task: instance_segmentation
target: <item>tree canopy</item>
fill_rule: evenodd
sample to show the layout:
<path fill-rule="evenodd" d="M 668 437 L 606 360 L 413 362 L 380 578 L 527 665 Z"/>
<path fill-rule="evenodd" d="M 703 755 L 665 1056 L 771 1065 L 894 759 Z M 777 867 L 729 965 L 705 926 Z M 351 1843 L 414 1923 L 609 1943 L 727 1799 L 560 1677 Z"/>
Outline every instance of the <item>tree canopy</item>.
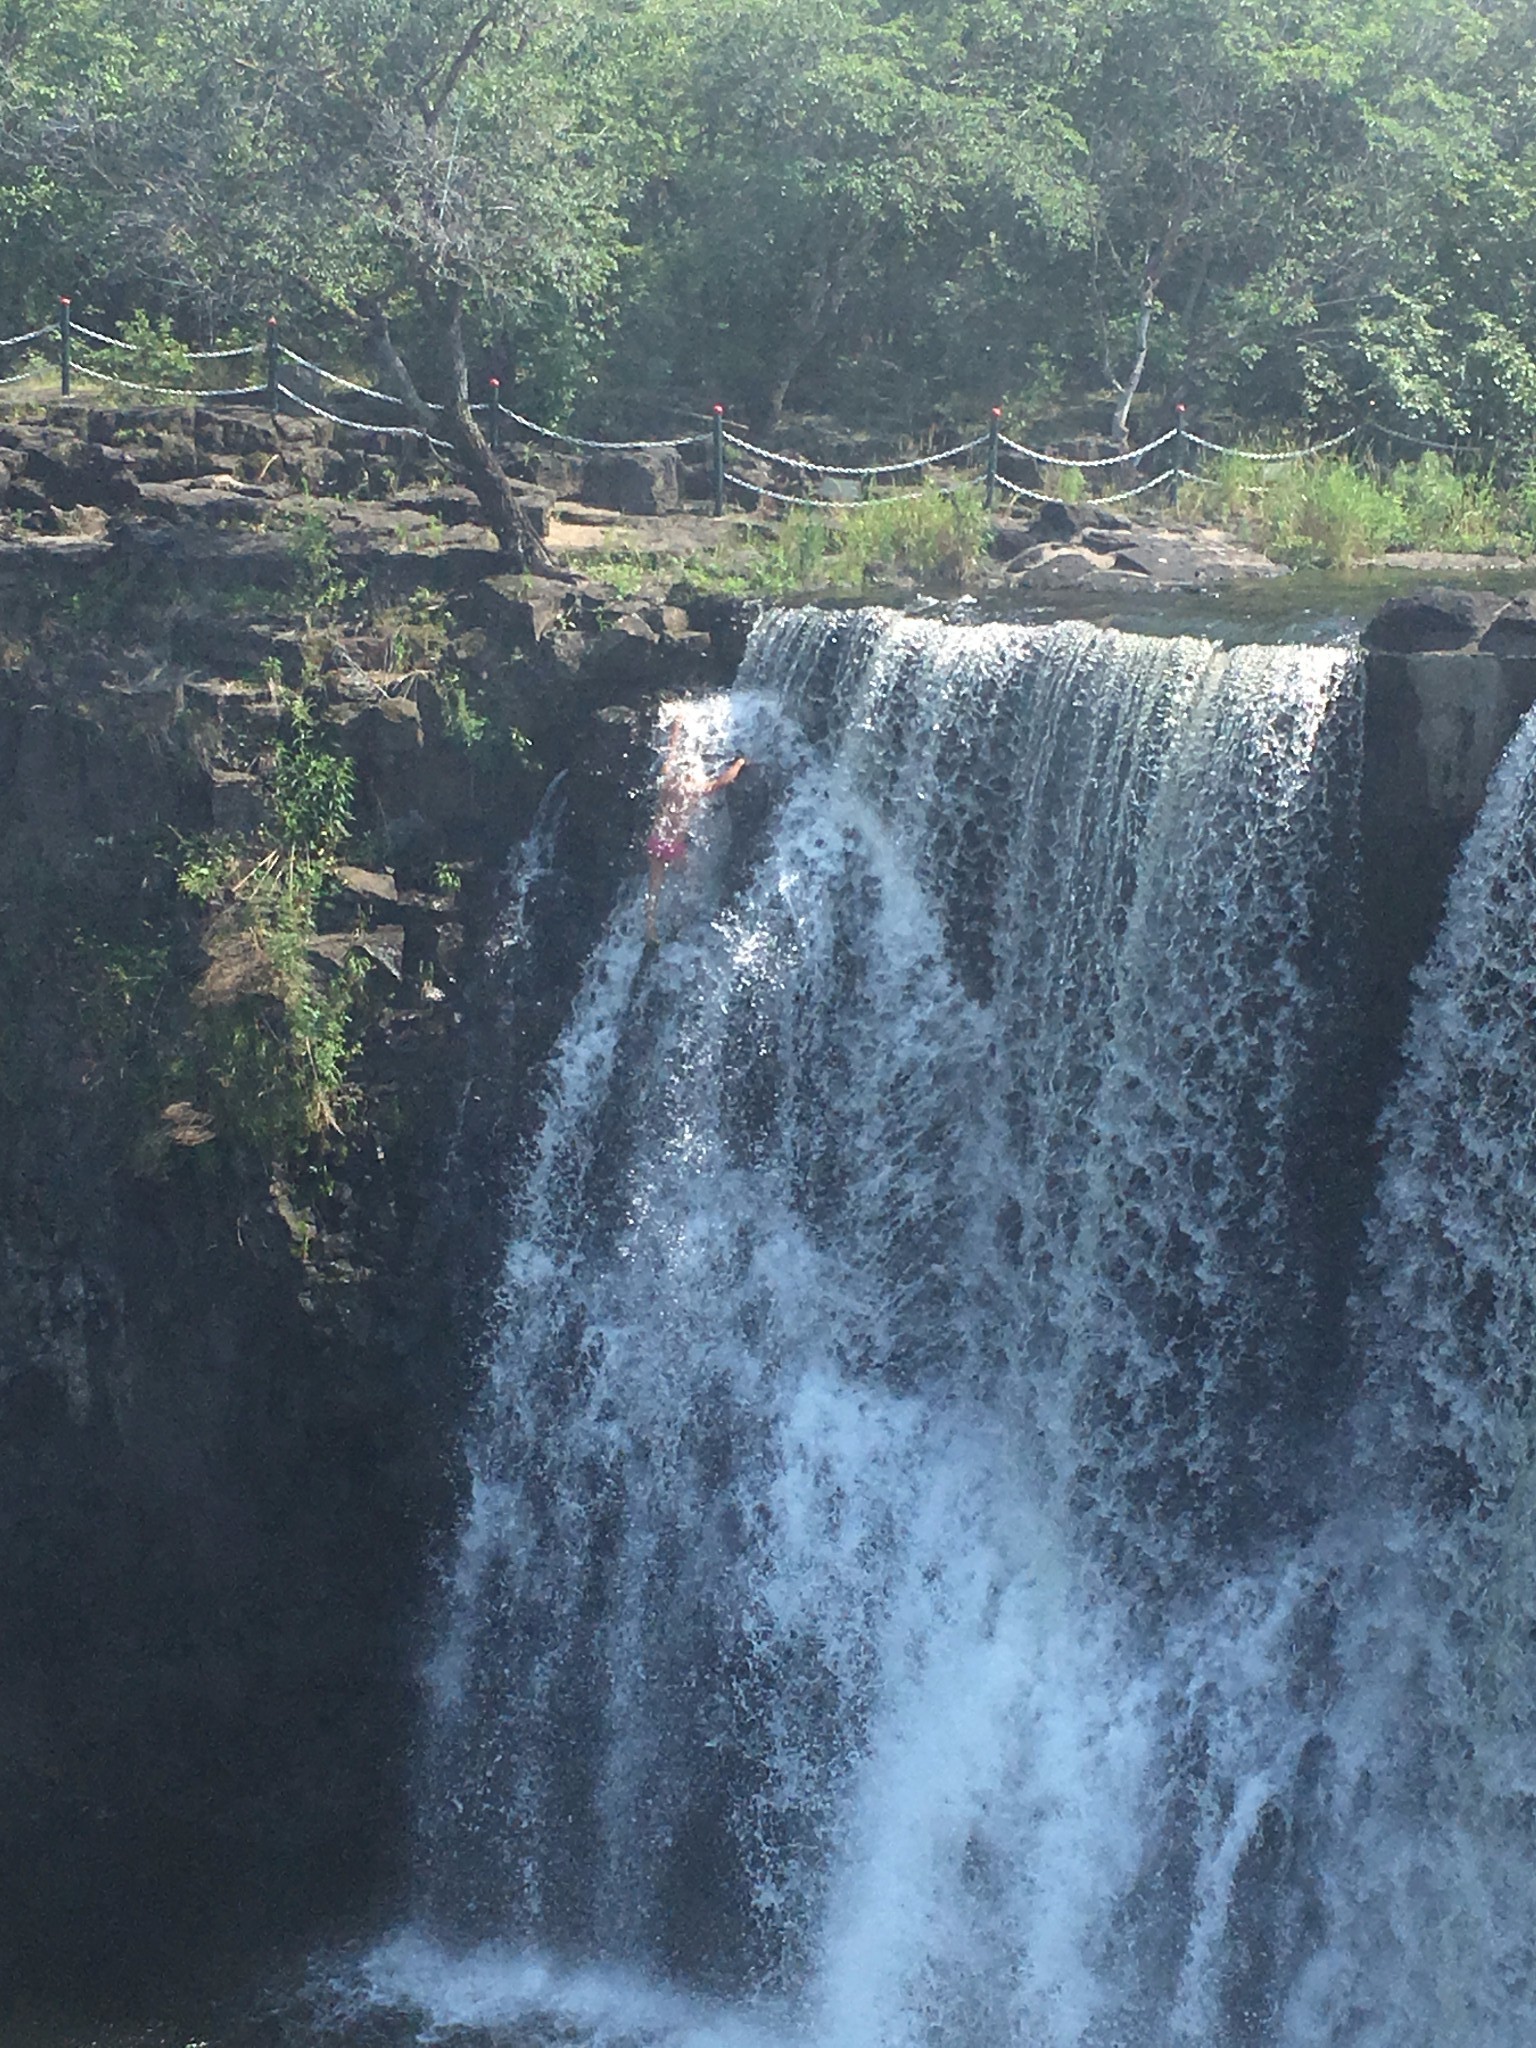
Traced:
<path fill-rule="evenodd" d="M 1206 417 L 1303 430 L 1370 406 L 1403 429 L 1524 444 L 1536 427 L 1535 23 L 1527 0 L 1066 0 L 1046 12 L 1005 0 L 13 0 L 0 0 L 0 328 L 28 327 L 66 290 L 102 320 L 144 309 L 195 342 L 255 333 L 270 312 L 351 360 L 392 359 L 423 397 L 454 405 L 462 381 L 494 368 L 543 413 L 625 433 L 674 427 L 717 400 L 767 429 L 786 408 L 894 431 L 973 421 L 995 402 L 1017 417 L 1100 431 L 1181 398 Z"/>

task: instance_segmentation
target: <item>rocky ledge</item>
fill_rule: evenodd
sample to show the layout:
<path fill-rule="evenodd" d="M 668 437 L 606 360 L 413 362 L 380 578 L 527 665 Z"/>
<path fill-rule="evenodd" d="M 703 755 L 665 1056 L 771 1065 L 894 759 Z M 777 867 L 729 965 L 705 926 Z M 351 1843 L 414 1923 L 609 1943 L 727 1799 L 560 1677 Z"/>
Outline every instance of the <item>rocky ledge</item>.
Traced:
<path fill-rule="evenodd" d="M 1239 580 L 1276 577 L 1287 573 L 1272 561 L 1213 529 L 1148 522 L 1092 503 L 1074 505 L 1046 502 L 1030 520 L 1005 517 L 998 521 L 990 550 L 1008 588 L 1041 596 L 1068 592 L 1132 596 L 1150 589 L 1200 590 Z"/>

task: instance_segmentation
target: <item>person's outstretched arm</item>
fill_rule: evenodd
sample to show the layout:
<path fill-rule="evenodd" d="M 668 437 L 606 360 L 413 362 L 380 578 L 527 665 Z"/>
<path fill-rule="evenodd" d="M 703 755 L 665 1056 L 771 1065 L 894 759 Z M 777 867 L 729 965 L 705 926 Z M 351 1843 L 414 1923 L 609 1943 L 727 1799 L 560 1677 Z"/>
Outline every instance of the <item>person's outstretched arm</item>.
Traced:
<path fill-rule="evenodd" d="M 715 793 L 733 783 L 748 763 L 747 757 L 739 755 L 730 763 L 726 769 L 703 785 L 701 794 L 708 795 Z"/>

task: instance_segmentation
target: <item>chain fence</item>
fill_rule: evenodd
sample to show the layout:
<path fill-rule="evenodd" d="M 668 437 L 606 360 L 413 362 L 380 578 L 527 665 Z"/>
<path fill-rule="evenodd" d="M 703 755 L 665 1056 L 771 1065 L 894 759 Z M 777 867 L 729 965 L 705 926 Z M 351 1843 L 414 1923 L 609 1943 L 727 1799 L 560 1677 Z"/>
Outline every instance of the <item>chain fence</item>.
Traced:
<path fill-rule="evenodd" d="M 1234 445 L 1194 432 L 1179 406 L 1177 424 L 1137 448 L 1090 458 L 1034 447 L 1003 432 L 1001 410 L 994 410 L 988 430 L 930 454 L 859 465 L 829 463 L 757 444 L 727 425 L 719 405 L 705 429 L 664 439 L 604 440 L 585 437 L 532 420 L 502 402 L 499 379 L 492 377 L 489 398 L 466 409 L 488 423 L 491 446 L 499 447 L 504 429 L 573 450 L 602 454 L 643 454 L 702 449 L 710 462 L 715 513 L 724 515 L 728 490 L 767 505 L 836 510 L 848 500 L 777 489 L 727 467 L 727 451 L 800 478 L 857 483 L 870 492 L 888 482 L 963 465 L 965 475 L 938 487 L 948 493 L 980 480 L 989 510 L 999 498 L 1045 505 L 1060 498 L 1002 473 L 1002 459 L 1032 464 L 1045 482 L 1051 474 L 1136 473 L 1151 454 L 1172 448 L 1167 467 L 1113 491 L 1086 491 L 1083 502 L 1106 507 L 1165 488 L 1176 501 L 1179 483 L 1203 481 L 1189 464 L 1195 451 L 1262 465 L 1299 463 L 1376 435 L 1399 444 L 1461 456 L 1496 444 L 1470 438 L 1455 443 L 1419 436 L 1370 416 L 1319 441 L 1297 448 L 1263 449 Z M 324 392 L 344 392 L 375 407 L 449 415 L 452 409 L 432 401 L 405 398 L 361 382 L 293 350 L 279 339 L 276 320 L 268 321 L 266 341 L 175 353 L 188 364 L 264 359 L 265 381 L 236 387 L 172 386 L 125 374 L 79 352 L 79 344 L 155 361 L 157 340 L 134 341 L 87 326 L 73 317 L 72 302 L 61 296 L 59 318 L 0 340 L 0 356 L 52 338 L 57 362 L 41 369 L 35 361 L 0 377 L 0 388 L 33 385 L 56 368 L 60 397 L 69 398 L 76 377 L 106 391 L 122 390 L 177 404 L 264 404 L 275 418 L 284 407 L 356 433 L 418 440 L 439 454 L 452 454 L 452 444 L 417 424 L 363 419 L 333 410 L 283 379 L 283 363 L 315 380 Z M 879 491 L 883 503 L 924 495 L 919 491 Z"/>

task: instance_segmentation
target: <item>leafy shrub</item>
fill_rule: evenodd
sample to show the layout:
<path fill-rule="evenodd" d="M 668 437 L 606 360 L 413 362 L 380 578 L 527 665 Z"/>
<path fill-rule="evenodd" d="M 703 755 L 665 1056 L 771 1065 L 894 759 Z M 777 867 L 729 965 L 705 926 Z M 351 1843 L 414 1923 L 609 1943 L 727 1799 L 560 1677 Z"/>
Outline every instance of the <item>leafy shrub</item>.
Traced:
<path fill-rule="evenodd" d="M 354 764 L 322 750 L 296 702 L 292 737 L 278 746 L 271 777 L 276 830 L 264 841 L 217 838 L 187 848 L 178 871 L 181 891 L 214 911 L 216 932 L 249 949 L 251 991 L 203 1010 L 198 1037 L 205 1090 L 219 1105 L 221 1123 L 275 1165 L 287 1163 L 315 1136 L 339 1128 L 349 1096 L 348 1072 L 356 1050 L 354 1007 L 364 968 L 356 959 L 325 980 L 309 951 L 316 934 L 316 908 L 337 854 L 350 829 Z"/>
<path fill-rule="evenodd" d="M 474 707 L 462 679 L 453 671 L 445 671 L 436 681 L 436 696 L 444 733 L 449 740 L 466 751 L 473 751 L 485 742 L 490 724 L 488 717 Z"/>
<path fill-rule="evenodd" d="M 1083 470 L 1073 463 L 1045 467 L 1042 472 L 1042 490 L 1066 504 L 1081 504 L 1088 495 L 1088 484 Z"/>
<path fill-rule="evenodd" d="M 195 369 L 186 346 L 175 338 L 167 318 L 152 318 L 140 308 L 133 313 L 123 327 L 121 338 L 131 353 L 112 350 L 112 364 L 100 364 L 103 374 L 114 368 L 125 378 L 151 386 L 191 390 L 195 383 Z"/>
<path fill-rule="evenodd" d="M 339 572 L 330 525 L 322 514 L 311 511 L 291 515 L 287 524 L 288 547 L 294 566 L 293 593 L 299 607 L 309 616 L 331 609 L 347 596 L 347 583 Z"/>
<path fill-rule="evenodd" d="M 278 814 L 282 843 L 290 852 L 310 859 L 331 857 L 350 828 L 355 769 L 351 759 L 327 753 L 317 746 L 307 732 L 301 732 L 293 741 L 280 743 L 276 751 L 273 778 L 273 798 Z"/>
<path fill-rule="evenodd" d="M 1502 491 L 1485 471 L 1459 472 L 1444 454 L 1432 450 L 1385 471 L 1339 454 L 1272 467 L 1243 456 L 1226 455 L 1183 494 L 1182 508 L 1227 527 L 1251 544 L 1286 561 L 1325 567 L 1346 567 L 1388 547 L 1478 551 L 1512 541 L 1518 545 L 1536 541 L 1536 475 L 1517 479 Z"/>

